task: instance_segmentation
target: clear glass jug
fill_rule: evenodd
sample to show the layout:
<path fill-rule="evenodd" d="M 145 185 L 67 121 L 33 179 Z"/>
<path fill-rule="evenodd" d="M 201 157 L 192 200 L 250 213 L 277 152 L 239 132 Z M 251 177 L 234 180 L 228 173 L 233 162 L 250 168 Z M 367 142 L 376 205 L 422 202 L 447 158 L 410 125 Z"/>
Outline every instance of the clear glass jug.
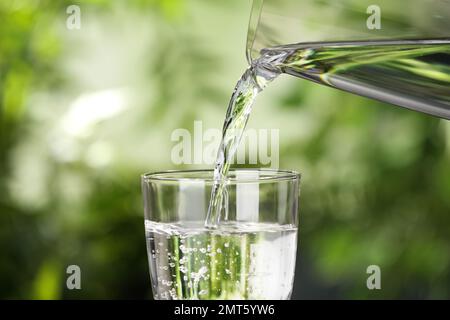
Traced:
<path fill-rule="evenodd" d="M 276 67 L 282 72 L 361 95 L 450 120 L 450 0 L 254 0 L 247 37 L 247 58 L 250 64 L 258 63 L 264 56 L 277 57 Z"/>

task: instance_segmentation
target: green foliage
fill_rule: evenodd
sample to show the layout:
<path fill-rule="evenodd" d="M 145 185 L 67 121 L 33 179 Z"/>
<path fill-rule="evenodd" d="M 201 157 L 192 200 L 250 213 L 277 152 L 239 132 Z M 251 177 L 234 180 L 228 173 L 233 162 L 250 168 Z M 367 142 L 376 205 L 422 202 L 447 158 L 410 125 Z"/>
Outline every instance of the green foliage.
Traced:
<path fill-rule="evenodd" d="M 82 29 L 69 31 L 65 27 L 67 1 L 26 1 L 0 2 L 0 277 L 0 298 L 151 298 L 145 244 L 139 177 L 142 172 L 176 168 L 170 160 L 171 132 L 177 128 L 192 128 L 194 119 L 204 120 L 203 127 L 221 127 L 231 90 L 246 65 L 244 54 L 245 34 L 249 9 L 238 0 L 217 4 L 206 1 L 127 1 L 126 5 L 118 1 L 81 1 Z M 317 281 L 327 288 L 339 288 L 339 296 L 346 298 L 450 297 L 450 124 L 444 121 L 285 76 L 266 90 L 257 102 L 248 127 L 280 128 L 280 167 L 302 171 L 302 183 L 298 280 L 304 263 L 311 264 Z M 65 288 L 66 266 L 78 264 L 82 271 L 82 291 L 70 291 Z M 367 265 L 378 264 L 382 271 L 382 291 L 372 292 L 365 287 Z M 294 292 L 309 296 L 300 280 Z M 99 104 L 106 106 L 100 114 L 95 113 Z"/>

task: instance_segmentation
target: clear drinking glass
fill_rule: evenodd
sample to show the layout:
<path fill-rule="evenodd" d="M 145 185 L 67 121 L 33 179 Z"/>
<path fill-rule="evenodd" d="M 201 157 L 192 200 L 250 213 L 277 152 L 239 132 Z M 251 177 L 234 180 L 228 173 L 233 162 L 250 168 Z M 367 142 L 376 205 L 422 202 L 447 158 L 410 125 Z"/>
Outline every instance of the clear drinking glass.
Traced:
<path fill-rule="evenodd" d="M 251 65 L 262 55 L 277 57 L 279 70 L 284 73 L 300 77 L 343 90 L 450 120 L 450 2 L 446 0 L 302 0 L 254 0 L 247 36 L 247 59 Z"/>
<path fill-rule="evenodd" d="M 226 182 L 226 199 L 224 204 L 227 208 L 227 215 L 215 229 L 204 227 L 213 183 L 213 170 L 172 171 L 143 174 L 142 179 L 142 187 L 144 202 L 145 228 L 153 294 L 155 299 L 290 299 L 294 277 L 297 241 L 299 184 L 301 175 L 290 171 L 258 169 L 230 170 Z"/>

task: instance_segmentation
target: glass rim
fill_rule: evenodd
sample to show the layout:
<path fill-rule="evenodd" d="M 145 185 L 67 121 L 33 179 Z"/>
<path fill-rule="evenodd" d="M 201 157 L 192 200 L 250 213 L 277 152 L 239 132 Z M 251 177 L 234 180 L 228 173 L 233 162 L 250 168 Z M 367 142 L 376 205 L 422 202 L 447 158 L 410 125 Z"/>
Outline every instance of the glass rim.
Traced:
<path fill-rule="evenodd" d="M 149 181 L 165 183 L 166 182 L 199 181 L 210 183 L 214 183 L 213 173 L 214 169 L 188 169 L 184 170 L 170 170 L 151 172 L 145 173 L 141 175 L 141 180 L 144 182 L 151 182 Z M 231 168 L 228 173 L 245 172 L 256 172 L 263 173 L 264 177 L 259 175 L 255 178 L 243 178 L 229 177 L 225 180 L 227 184 L 258 183 L 284 181 L 289 180 L 293 181 L 301 179 L 301 173 L 292 170 L 288 170 L 264 168 Z M 204 177 L 197 176 L 187 177 L 190 174 L 204 174 L 209 172 L 210 176 Z"/>

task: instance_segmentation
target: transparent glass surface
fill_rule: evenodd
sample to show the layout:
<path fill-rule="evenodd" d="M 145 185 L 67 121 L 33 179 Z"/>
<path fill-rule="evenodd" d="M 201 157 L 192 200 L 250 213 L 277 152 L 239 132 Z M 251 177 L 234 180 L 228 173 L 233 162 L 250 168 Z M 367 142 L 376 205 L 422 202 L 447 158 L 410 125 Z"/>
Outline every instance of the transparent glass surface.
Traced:
<path fill-rule="evenodd" d="M 294 277 L 297 243 L 299 183 L 300 176 L 296 172 L 258 169 L 247 169 L 243 170 L 231 170 L 227 179 L 225 203 L 228 211 L 216 229 L 204 227 L 213 182 L 213 171 L 178 171 L 147 174 L 142 176 L 142 187 L 144 202 L 146 236 L 152 286 L 155 299 L 290 299 Z"/>
<path fill-rule="evenodd" d="M 343 90 L 450 120 L 450 2 L 446 0 L 379 0 L 254 0 L 247 37 L 247 58 L 250 64 L 266 64 L 284 73 L 300 77 Z"/>

